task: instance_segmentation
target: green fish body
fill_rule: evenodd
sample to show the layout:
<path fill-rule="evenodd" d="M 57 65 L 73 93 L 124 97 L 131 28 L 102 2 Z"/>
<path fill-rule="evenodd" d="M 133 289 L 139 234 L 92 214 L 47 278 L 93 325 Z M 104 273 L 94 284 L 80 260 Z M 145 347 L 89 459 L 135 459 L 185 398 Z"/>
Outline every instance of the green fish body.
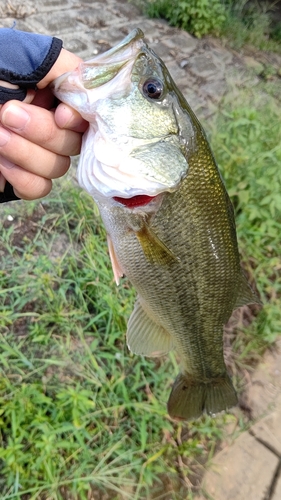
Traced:
<path fill-rule="evenodd" d="M 128 324 L 127 342 L 131 352 L 146 356 L 161 356 L 174 349 L 180 358 L 181 370 L 172 388 L 168 403 L 168 411 L 171 417 L 178 420 L 198 418 L 204 411 L 213 414 L 236 405 L 237 397 L 224 363 L 223 350 L 223 325 L 228 321 L 234 308 L 250 302 L 258 302 L 244 276 L 240 266 L 233 209 L 202 127 L 170 76 L 164 64 L 144 42 L 142 32 L 136 29 L 119 45 L 82 66 L 75 74 L 65 74 L 54 82 L 54 92 L 60 99 L 76 108 L 91 124 L 84 140 L 78 172 L 79 183 L 94 197 L 107 231 L 110 256 L 116 281 L 125 273 L 139 294 Z"/>

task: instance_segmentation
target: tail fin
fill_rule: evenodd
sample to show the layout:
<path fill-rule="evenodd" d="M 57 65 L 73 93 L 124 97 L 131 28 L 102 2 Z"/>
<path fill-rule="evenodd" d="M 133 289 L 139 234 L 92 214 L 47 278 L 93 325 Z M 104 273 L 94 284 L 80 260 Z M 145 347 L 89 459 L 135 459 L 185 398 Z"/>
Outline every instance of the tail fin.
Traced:
<path fill-rule="evenodd" d="M 237 398 L 236 393 L 231 381 L 230 377 L 226 374 L 220 377 L 212 379 L 208 382 L 204 382 L 192 379 L 187 375 L 180 373 L 177 377 L 172 388 L 168 403 L 168 412 L 171 417 L 177 420 L 186 420 L 199 418 L 205 410 L 208 414 L 214 414 L 231 407 L 237 404 Z"/>

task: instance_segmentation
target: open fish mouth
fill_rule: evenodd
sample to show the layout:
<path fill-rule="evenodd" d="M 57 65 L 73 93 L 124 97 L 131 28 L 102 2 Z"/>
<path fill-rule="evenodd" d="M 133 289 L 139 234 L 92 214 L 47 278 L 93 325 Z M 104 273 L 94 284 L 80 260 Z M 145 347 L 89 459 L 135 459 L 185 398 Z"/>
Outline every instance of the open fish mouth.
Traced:
<path fill-rule="evenodd" d="M 126 38 L 117 45 L 100 55 L 96 56 L 90 65 L 86 61 L 81 67 L 81 74 L 84 87 L 88 89 L 95 88 L 103 85 L 116 76 L 121 69 L 134 58 L 144 45 L 144 40 L 143 42 L 144 35 L 142 31 L 137 28 L 130 33 Z M 114 57 L 114 62 L 111 61 Z"/>
<path fill-rule="evenodd" d="M 78 67 L 74 71 L 65 73 L 54 80 L 51 87 L 55 95 L 64 102 L 78 110 L 90 122 L 93 111 L 91 104 L 99 100 L 109 96 L 112 91 L 115 94 L 119 91 L 121 95 L 129 83 L 132 67 L 138 55 L 145 46 L 143 32 L 137 28 L 130 33 L 126 38 L 117 45 L 105 52 L 98 55 L 91 59 L 80 63 Z M 118 74 L 119 88 L 115 79 L 112 89 L 110 83 L 116 78 Z M 91 92 L 94 88 L 96 92 Z"/>
<path fill-rule="evenodd" d="M 130 202 L 122 202 L 127 206 L 147 205 L 149 199 L 162 193 L 175 191 L 186 174 L 188 165 L 182 149 L 172 105 L 167 96 L 165 80 L 161 65 L 144 41 L 144 33 L 139 29 L 135 29 L 120 43 L 106 52 L 79 64 L 76 70 L 62 75 L 53 82 L 53 91 L 58 98 L 78 111 L 89 123 L 89 128 L 83 139 L 83 143 L 78 170 L 78 183 L 94 197 L 102 197 L 115 199 L 135 199 Z M 156 94 L 161 92 L 161 99 L 156 101 L 149 97 L 153 87 L 156 81 Z M 142 91 L 145 84 L 148 96 Z M 154 124 L 157 118 L 159 126 Z"/>

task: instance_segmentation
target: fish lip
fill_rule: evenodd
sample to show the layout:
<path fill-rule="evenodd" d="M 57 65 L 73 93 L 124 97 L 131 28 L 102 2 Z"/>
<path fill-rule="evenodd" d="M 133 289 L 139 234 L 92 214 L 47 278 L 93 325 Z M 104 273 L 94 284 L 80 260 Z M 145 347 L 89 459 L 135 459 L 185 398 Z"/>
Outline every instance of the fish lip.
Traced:
<path fill-rule="evenodd" d="M 63 90 L 63 86 L 69 78 L 73 81 L 83 90 L 83 88 L 87 90 L 92 88 L 99 87 L 104 84 L 113 79 L 122 68 L 133 61 L 146 45 L 144 41 L 144 34 L 141 29 L 135 28 L 117 45 L 107 51 L 97 55 L 94 57 L 85 61 L 81 61 L 75 70 L 63 74 L 56 78 L 50 85 L 50 87 L 54 93 Z M 112 64 L 111 59 L 115 57 L 116 61 Z M 79 84 L 79 79 L 81 83 Z"/>
<path fill-rule="evenodd" d="M 138 28 L 136 28 L 125 37 L 119 44 L 87 61 L 80 63 L 79 68 L 80 76 L 84 86 L 87 89 L 98 87 L 111 80 L 116 76 L 123 67 L 133 62 L 137 56 L 142 50 L 145 45 L 143 32 Z M 115 62 L 111 62 L 113 58 Z"/>
<path fill-rule="evenodd" d="M 140 44 L 140 46 L 144 44 L 143 40 L 144 38 L 144 34 L 140 28 L 136 28 L 130 32 L 121 42 L 105 52 L 102 53 L 96 56 L 93 60 L 98 62 L 98 61 L 102 60 L 103 61 L 108 58 L 112 58 L 110 57 L 113 56 L 117 53 L 122 51 L 132 44 L 133 43 L 142 40 L 142 44 Z"/>

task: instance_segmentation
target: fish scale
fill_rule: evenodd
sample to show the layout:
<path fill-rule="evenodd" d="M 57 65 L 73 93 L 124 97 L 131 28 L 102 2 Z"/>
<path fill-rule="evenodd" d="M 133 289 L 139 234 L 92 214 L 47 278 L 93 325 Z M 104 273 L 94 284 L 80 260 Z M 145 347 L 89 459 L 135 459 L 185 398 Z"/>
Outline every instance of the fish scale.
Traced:
<path fill-rule="evenodd" d="M 133 353 L 148 356 L 162 356 L 174 348 L 180 359 L 180 372 L 173 385 L 168 403 L 168 411 L 171 417 L 178 420 L 198 418 L 204 411 L 213 414 L 237 404 L 237 396 L 225 366 L 223 354 L 223 326 L 228 320 L 234 308 L 250 302 L 259 302 L 247 282 L 240 267 L 233 209 L 204 132 L 198 120 L 172 79 L 164 64 L 144 41 L 142 30 L 136 29 L 117 46 L 89 61 L 83 63 L 82 68 L 58 78 L 53 85 L 55 96 L 76 108 L 90 123 L 88 132 L 84 135 L 78 170 L 78 181 L 95 199 L 108 234 L 109 251 L 116 283 L 125 273 L 139 294 L 128 323 L 127 342 Z"/>
<path fill-rule="evenodd" d="M 117 256 L 123 263 L 124 271 L 149 307 L 153 314 L 175 338 L 176 349 L 183 359 L 182 364 L 199 379 L 216 378 L 225 372 L 222 345 L 222 326 L 228 319 L 235 304 L 241 278 L 241 271 L 239 263 L 238 252 L 233 252 L 233 224 L 225 207 L 226 192 L 217 173 L 216 177 L 220 187 L 209 192 L 207 179 L 216 176 L 206 175 L 208 164 L 210 171 L 215 166 L 210 162 L 200 162 L 189 160 L 189 173 L 176 193 L 168 195 L 155 216 L 151 226 L 158 236 L 179 259 L 164 268 L 156 263 L 148 263 L 134 232 L 126 229 L 130 224 L 130 211 L 120 208 L 120 214 L 114 213 L 113 221 L 106 208 L 100 207 L 102 217 L 113 239 Z M 221 251 L 221 244 L 216 245 L 222 254 L 218 261 L 211 250 L 207 228 L 213 228 L 213 241 L 224 239 L 224 249 L 230 248 L 231 252 Z M 179 226 L 186 237 L 181 236 L 179 245 L 178 230 Z M 167 233 L 167 218 L 172 222 Z M 185 217 L 186 223 L 182 229 L 182 221 Z M 192 198 L 186 195 L 190 192 L 194 193 Z M 222 201 L 218 202 L 218 192 Z M 211 192 L 215 198 L 212 203 Z M 201 207 L 205 207 L 204 214 Z M 205 203 L 208 195 L 208 204 Z"/>

